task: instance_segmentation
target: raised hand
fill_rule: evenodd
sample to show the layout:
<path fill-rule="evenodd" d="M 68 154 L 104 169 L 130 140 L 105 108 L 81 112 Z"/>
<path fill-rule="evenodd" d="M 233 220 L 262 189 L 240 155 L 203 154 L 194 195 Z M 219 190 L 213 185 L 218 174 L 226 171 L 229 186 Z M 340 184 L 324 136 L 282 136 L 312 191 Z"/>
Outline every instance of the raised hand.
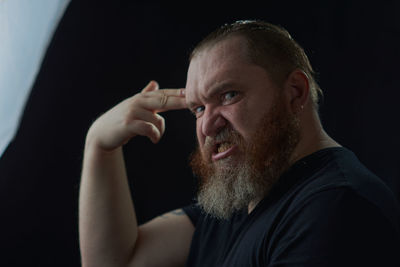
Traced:
<path fill-rule="evenodd" d="M 165 128 L 165 122 L 163 117 L 157 113 L 166 111 L 186 108 L 184 89 L 159 89 L 157 82 L 151 81 L 141 92 L 123 101 L 112 108 L 97 119 L 90 128 L 88 133 L 86 142 L 99 148 L 105 151 L 112 151 L 128 142 L 129 140 L 137 135 L 147 136 L 153 143 L 157 143 L 163 135 Z"/>

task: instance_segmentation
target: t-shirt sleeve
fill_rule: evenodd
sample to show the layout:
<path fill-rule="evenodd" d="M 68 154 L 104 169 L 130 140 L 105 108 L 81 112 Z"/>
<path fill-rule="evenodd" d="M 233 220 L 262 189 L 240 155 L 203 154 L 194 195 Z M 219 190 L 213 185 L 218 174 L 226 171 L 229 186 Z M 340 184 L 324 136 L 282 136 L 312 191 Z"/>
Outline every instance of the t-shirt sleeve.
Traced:
<path fill-rule="evenodd" d="M 277 227 L 274 236 L 266 242 L 270 248 L 265 251 L 270 251 L 270 267 L 285 266 L 387 266 L 400 266 L 399 252 L 400 250 L 399 235 L 392 224 L 383 215 L 379 209 L 370 202 L 349 189 L 335 189 L 317 193 L 311 197 L 300 206 L 292 210 L 290 214 Z"/>
<path fill-rule="evenodd" d="M 195 204 L 191 204 L 191 205 L 186 206 L 182 208 L 183 210 L 189 218 L 194 226 L 196 227 L 197 222 L 201 214 L 201 210 L 199 206 Z"/>

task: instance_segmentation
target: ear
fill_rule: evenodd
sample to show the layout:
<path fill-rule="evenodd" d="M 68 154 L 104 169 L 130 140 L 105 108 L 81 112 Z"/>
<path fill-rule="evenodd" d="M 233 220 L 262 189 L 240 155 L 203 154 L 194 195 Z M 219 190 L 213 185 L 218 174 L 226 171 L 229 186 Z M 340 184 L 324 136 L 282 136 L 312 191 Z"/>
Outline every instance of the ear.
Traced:
<path fill-rule="evenodd" d="M 289 110 L 294 114 L 297 114 L 302 111 L 308 102 L 309 98 L 310 85 L 309 84 L 309 79 L 306 73 L 302 70 L 296 69 L 290 73 L 284 85 L 284 90 L 286 94 L 287 102 Z"/>

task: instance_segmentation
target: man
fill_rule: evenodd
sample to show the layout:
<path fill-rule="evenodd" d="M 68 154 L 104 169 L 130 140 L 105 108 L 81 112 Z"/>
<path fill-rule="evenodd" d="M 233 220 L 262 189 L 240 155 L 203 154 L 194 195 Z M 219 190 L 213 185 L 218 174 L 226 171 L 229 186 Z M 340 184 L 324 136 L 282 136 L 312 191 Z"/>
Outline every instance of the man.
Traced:
<path fill-rule="evenodd" d="M 261 21 L 241 21 L 222 27 L 210 35 L 195 48 L 191 56 L 186 89 L 158 89 L 157 83 L 152 81 L 138 94 L 122 102 L 104 114 L 91 127 L 86 138 L 80 197 L 80 238 L 83 266 L 260 266 L 399 266 L 399 207 L 391 191 L 359 162 L 353 153 L 342 147 L 324 132 L 318 116 L 318 95 L 320 90 L 313 77 L 313 70 L 302 48 L 281 28 Z M 201 181 L 196 205 L 176 210 L 138 227 L 129 190 L 121 147 L 136 135 L 147 136 L 156 144 L 164 134 L 165 122 L 158 112 L 189 107 L 196 117 L 198 148 L 192 155 L 191 165 Z"/>

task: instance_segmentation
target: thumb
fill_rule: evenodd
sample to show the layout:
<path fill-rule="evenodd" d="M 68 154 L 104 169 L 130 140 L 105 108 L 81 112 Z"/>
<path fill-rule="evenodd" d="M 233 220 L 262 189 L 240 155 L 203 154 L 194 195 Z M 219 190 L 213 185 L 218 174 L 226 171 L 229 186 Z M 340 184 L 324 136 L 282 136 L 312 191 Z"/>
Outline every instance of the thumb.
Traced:
<path fill-rule="evenodd" d="M 148 85 L 141 91 L 143 92 L 147 92 L 154 91 L 159 89 L 159 86 L 157 82 L 153 80 L 148 83 L 150 84 L 146 84 Z"/>

